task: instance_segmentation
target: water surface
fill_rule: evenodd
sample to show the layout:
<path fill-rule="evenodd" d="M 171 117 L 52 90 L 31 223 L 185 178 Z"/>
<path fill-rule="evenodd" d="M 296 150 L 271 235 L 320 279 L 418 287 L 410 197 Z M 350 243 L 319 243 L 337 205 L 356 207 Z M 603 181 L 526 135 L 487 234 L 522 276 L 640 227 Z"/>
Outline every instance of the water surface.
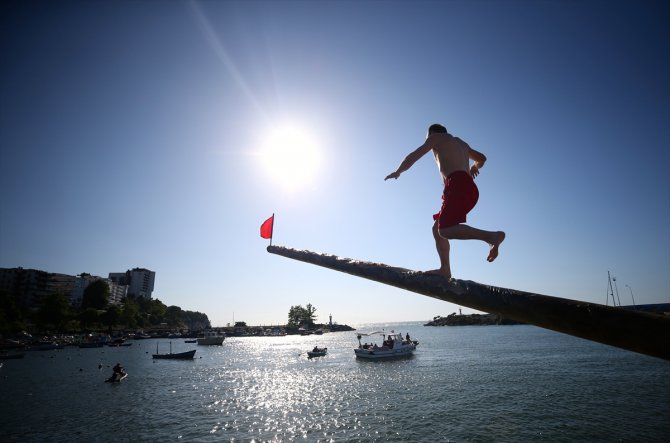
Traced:
<path fill-rule="evenodd" d="M 55 441 L 107 442 L 176 441 L 198 442 L 221 441 L 391 441 L 403 442 L 464 441 L 664 441 L 670 433 L 670 363 L 668 362 L 530 326 L 423 327 L 420 323 L 363 325 L 360 332 L 383 328 L 409 334 L 421 342 L 415 356 L 393 361 L 367 361 L 354 358 L 355 332 L 305 336 L 227 338 L 223 346 L 207 347 L 172 339 L 173 353 L 197 348 L 195 361 L 152 360 L 151 355 L 156 349 L 156 340 L 135 341 L 131 347 L 90 349 L 68 348 L 61 351 L 29 352 L 23 360 L 8 360 L 0 370 L 0 421 L 3 441 L 30 442 Z M 118 361 L 129 371 L 129 377 L 120 384 L 103 383 Z M 305 353 L 316 345 L 328 347 L 328 356 L 308 359 Z M 169 340 L 158 340 L 163 352 L 167 352 Z"/>

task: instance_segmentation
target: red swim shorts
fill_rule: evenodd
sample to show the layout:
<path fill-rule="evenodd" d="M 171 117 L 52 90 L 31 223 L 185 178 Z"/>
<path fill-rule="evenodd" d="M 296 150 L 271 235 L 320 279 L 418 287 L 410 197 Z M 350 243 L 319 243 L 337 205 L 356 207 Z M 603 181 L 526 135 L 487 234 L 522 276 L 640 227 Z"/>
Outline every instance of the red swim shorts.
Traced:
<path fill-rule="evenodd" d="M 438 221 L 438 229 L 446 228 L 458 224 L 466 222 L 466 216 L 474 207 L 478 200 L 479 194 L 478 189 L 472 177 L 465 171 L 460 170 L 450 174 L 445 181 L 445 186 L 442 198 L 443 202 L 439 213 L 433 215 L 433 219 Z"/>

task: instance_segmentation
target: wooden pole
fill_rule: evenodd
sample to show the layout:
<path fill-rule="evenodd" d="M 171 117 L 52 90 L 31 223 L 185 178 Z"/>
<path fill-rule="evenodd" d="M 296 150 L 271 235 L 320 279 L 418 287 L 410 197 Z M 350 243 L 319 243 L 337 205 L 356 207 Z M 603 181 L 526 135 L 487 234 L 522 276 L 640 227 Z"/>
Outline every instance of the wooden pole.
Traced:
<path fill-rule="evenodd" d="M 449 281 L 440 276 L 377 263 L 367 262 L 304 250 L 297 250 L 279 246 L 268 246 L 267 252 L 343 272 L 474 309 L 575 336 L 663 359 L 670 360 L 670 317 L 580 301 L 555 297 L 486 285 L 471 281 L 453 279 Z"/>

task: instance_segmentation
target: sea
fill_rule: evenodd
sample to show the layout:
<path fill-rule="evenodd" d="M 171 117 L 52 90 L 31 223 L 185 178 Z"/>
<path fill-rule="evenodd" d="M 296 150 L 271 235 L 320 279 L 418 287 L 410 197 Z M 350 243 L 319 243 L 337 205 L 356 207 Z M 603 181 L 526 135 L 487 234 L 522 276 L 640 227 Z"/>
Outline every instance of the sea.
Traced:
<path fill-rule="evenodd" d="M 310 336 L 228 337 L 221 346 L 199 346 L 180 339 L 138 340 L 128 347 L 84 349 L 69 346 L 62 350 L 27 352 L 24 359 L 3 361 L 0 370 L 0 441 L 5 442 L 513 442 L 667 442 L 670 438 L 670 362 L 528 325 L 499 326 L 424 327 L 421 321 L 407 323 L 358 325 L 356 332 L 341 332 Z M 382 330 L 408 334 L 420 343 L 414 356 L 388 361 L 370 361 L 355 359 L 356 333 Z M 193 361 L 153 360 L 151 353 L 170 351 L 175 352 L 198 349 Z M 130 374 L 122 383 L 105 383 L 117 362 Z M 306 352 L 316 346 L 329 348 L 326 357 L 308 358 Z"/>

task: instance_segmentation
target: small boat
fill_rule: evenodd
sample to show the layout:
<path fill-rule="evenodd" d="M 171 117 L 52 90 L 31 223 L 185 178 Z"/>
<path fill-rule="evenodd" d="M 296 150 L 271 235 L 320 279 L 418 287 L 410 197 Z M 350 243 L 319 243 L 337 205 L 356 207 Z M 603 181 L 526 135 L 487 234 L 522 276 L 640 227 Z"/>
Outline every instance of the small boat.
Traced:
<path fill-rule="evenodd" d="M 156 359 L 177 359 L 182 360 L 193 359 L 195 354 L 196 350 L 193 350 L 184 352 L 179 353 L 159 354 L 153 354 L 153 358 Z"/>
<path fill-rule="evenodd" d="M 136 340 L 150 339 L 155 338 L 150 335 L 146 334 L 135 334 L 133 338 Z"/>
<path fill-rule="evenodd" d="M 327 355 L 327 347 L 321 348 L 319 348 L 315 346 L 312 351 L 307 351 L 308 358 L 323 356 Z"/>
<path fill-rule="evenodd" d="M 56 350 L 60 350 L 64 349 L 64 345 L 49 341 L 39 341 L 27 350 L 34 351 L 43 351 Z"/>
<path fill-rule="evenodd" d="M 0 353 L 0 360 L 17 359 L 19 359 L 24 358 L 25 354 L 24 352 L 18 352 L 20 353 L 13 352 L 15 353 Z"/>
<path fill-rule="evenodd" d="M 128 373 L 124 371 L 121 373 L 114 373 L 112 376 L 105 380 L 106 383 L 119 383 L 125 379 L 126 377 L 127 379 Z"/>
<path fill-rule="evenodd" d="M 107 346 L 112 347 L 125 347 L 133 345 L 131 344 L 133 343 L 126 342 L 126 340 L 122 338 L 118 338 L 108 343 L 107 342 Z"/>
<path fill-rule="evenodd" d="M 170 354 L 158 354 L 158 342 L 156 346 L 157 347 L 156 354 L 152 354 L 154 359 L 173 359 L 184 360 L 193 359 L 196 351 L 194 348 L 194 350 L 178 353 L 172 353 L 171 342 L 170 343 Z"/>
<path fill-rule="evenodd" d="M 83 342 L 85 343 L 81 343 L 77 346 L 80 348 L 100 348 L 104 346 L 104 343 L 102 342 Z"/>
<path fill-rule="evenodd" d="M 191 339 L 193 340 L 186 340 L 183 342 L 188 343 L 197 343 L 197 340 L 195 339 Z"/>
<path fill-rule="evenodd" d="M 401 357 L 413 355 L 419 343 L 415 340 L 411 340 L 403 338 L 402 334 L 392 331 L 388 335 L 383 331 L 378 331 L 367 334 L 357 334 L 359 345 L 354 351 L 357 358 L 372 359 L 384 359 Z M 361 344 L 361 338 L 365 336 L 373 336 L 376 335 L 381 335 L 383 339 L 382 347 L 375 344 Z"/>
<path fill-rule="evenodd" d="M 197 345 L 222 345 L 225 338 L 225 333 L 213 329 L 209 329 L 204 331 L 203 337 L 197 337 Z"/>

